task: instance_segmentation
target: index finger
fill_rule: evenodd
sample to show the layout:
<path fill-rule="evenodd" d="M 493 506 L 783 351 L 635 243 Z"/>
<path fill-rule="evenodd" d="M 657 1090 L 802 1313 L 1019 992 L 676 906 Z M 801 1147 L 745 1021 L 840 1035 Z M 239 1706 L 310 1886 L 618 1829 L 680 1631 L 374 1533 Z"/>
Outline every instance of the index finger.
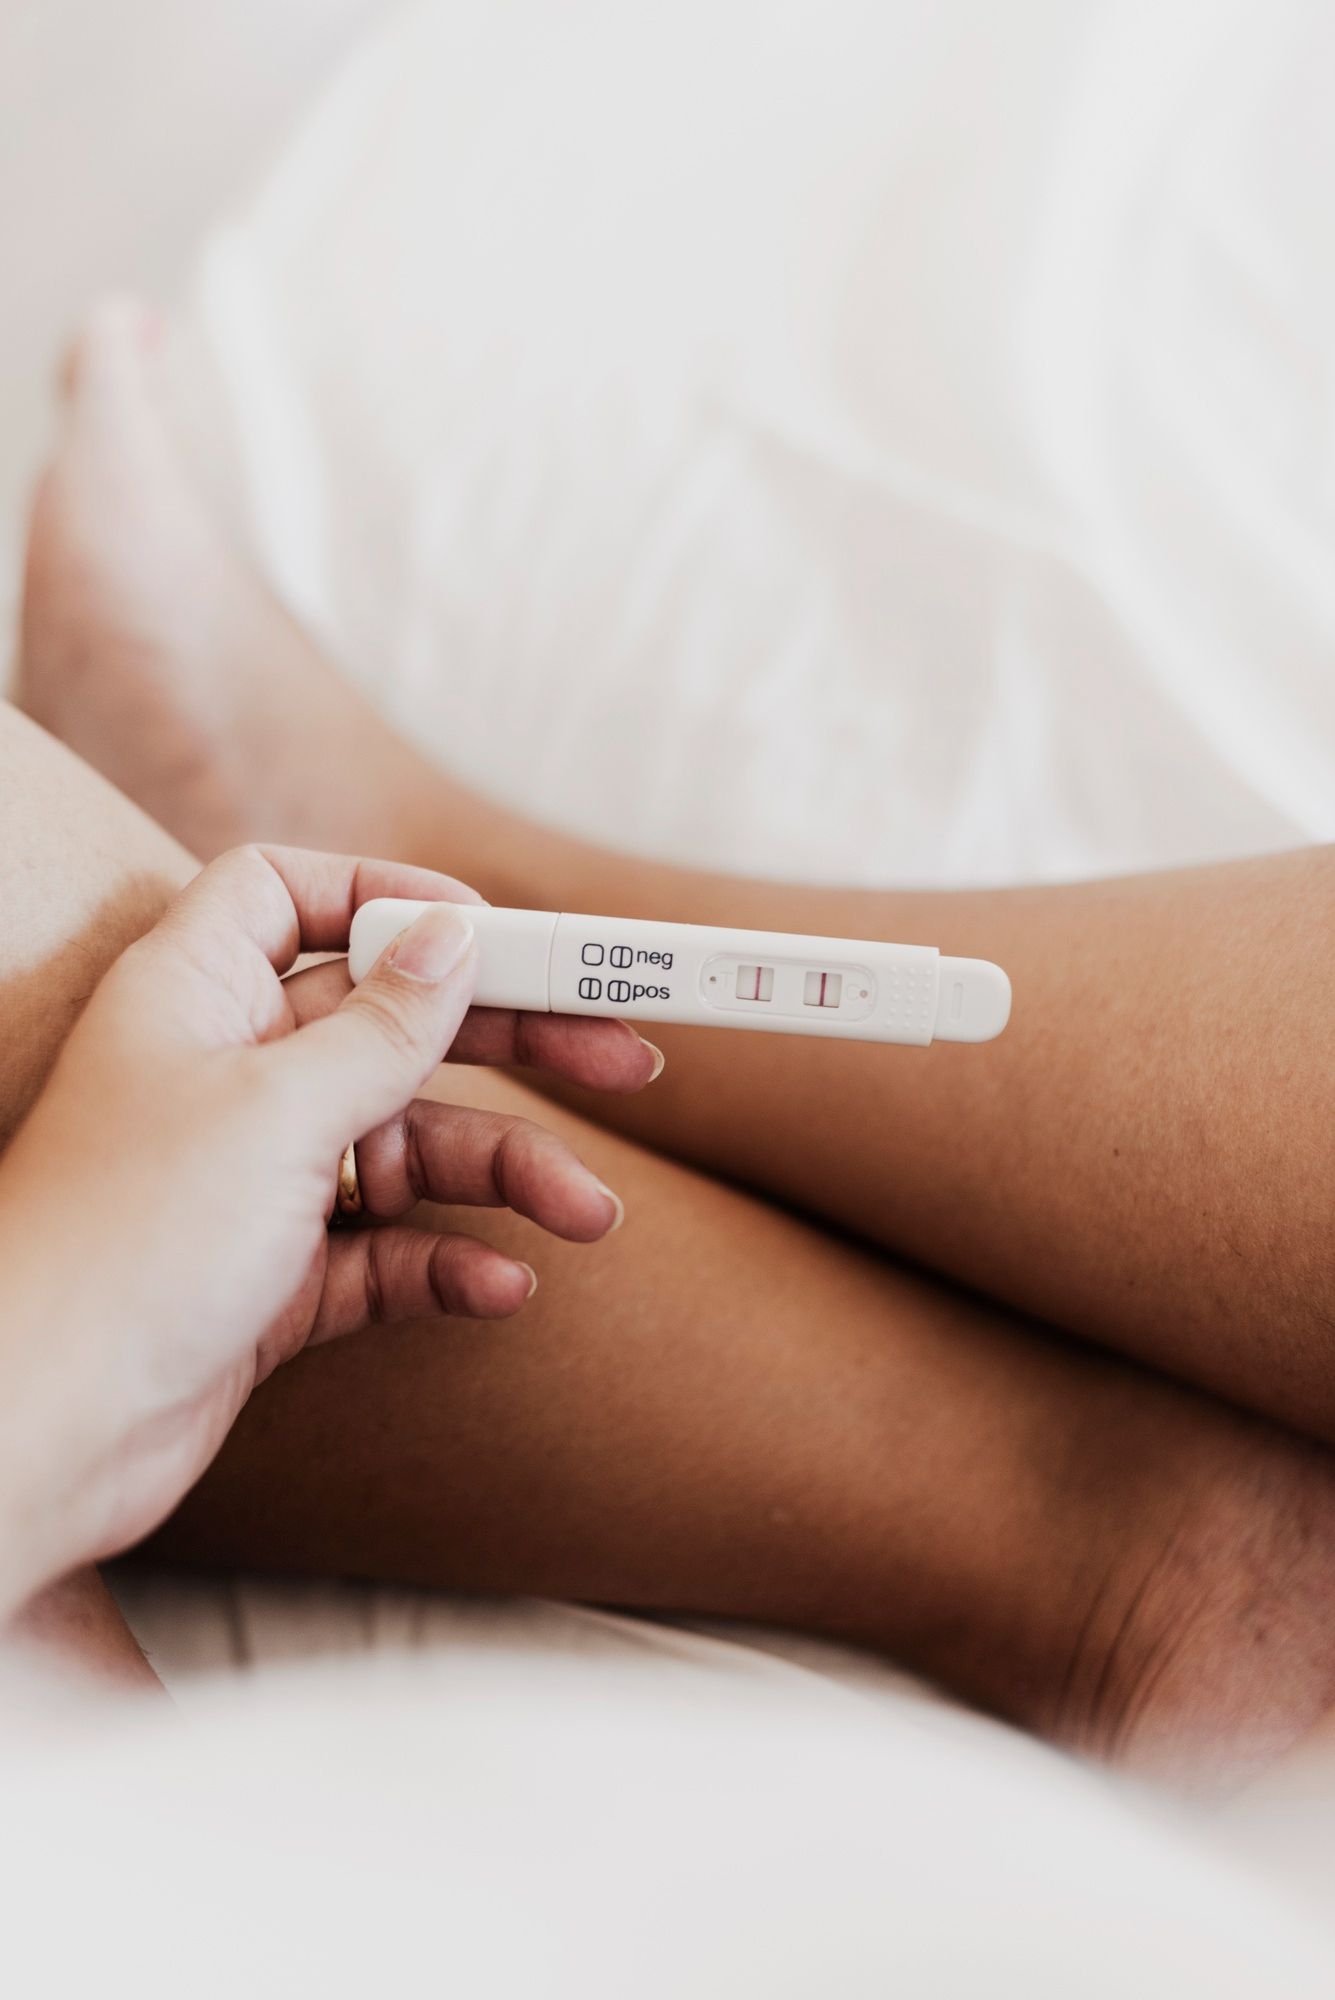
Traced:
<path fill-rule="evenodd" d="M 173 926 L 205 927 L 212 937 L 221 929 L 244 936 L 258 946 L 278 973 L 286 972 L 302 952 L 346 951 L 352 915 L 363 902 L 383 895 L 476 904 L 483 900 L 472 888 L 446 875 L 406 864 L 278 846 L 256 845 L 231 850 L 205 868 L 184 891 L 172 913 Z"/>
<path fill-rule="evenodd" d="M 533 1067 L 583 1087 L 618 1093 L 637 1092 L 659 1075 L 663 1066 L 662 1053 L 629 1023 L 619 1019 L 536 1013 L 473 1006 L 446 1055 L 446 1060 L 466 1064 Z M 283 991 L 294 1025 L 297 1029 L 334 1011 L 352 989 L 346 959 L 331 959 L 297 970 L 284 981 Z"/>

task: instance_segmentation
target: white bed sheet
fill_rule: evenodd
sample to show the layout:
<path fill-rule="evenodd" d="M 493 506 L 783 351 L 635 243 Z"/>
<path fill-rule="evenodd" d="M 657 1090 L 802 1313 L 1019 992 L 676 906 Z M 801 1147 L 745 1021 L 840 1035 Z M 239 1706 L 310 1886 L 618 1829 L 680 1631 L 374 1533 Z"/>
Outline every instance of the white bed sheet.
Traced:
<path fill-rule="evenodd" d="M 720 1676 L 695 1642 L 664 1652 L 619 1641 L 612 1651 L 552 1648 L 538 1666 L 519 1635 L 488 1613 L 488 1623 L 431 1652 L 195 1688 L 186 1727 L 148 1715 L 27 1760 L 6 1744 L 0 1853 L 6 1896 L 0 1974 L 25 1997 L 100 1992 L 169 1997 L 454 1993 L 553 2000 L 809 2000 L 813 1997 L 1028 2000 L 1185 2000 L 1316 2000 L 1330 1991 L 1331 1934 L 1197 1841 L 1188 1828 L 1016 1735 L 969 1739 L 963 1723 L 876 1703 L 789 1668 Z M 1 1680 L 0 1728 L 13 1711 L 14 1689 Z"/>
<path fill-rule="evenodd" d="M 1307 0 L 685 0 L 668 9 L 607 0 L 437 0 L 403 12 L 346 67 L 254 204 L 211 240 L 193 294 L 178 402 L 278 583 L 382 704 L 449 765 L 544 820 L 684 860 L 803 878 L 933 882 L 1026 880 L 1142 867 L 1292 844 L 1335 834 L 1335 403 L 1335 245 L 1327 221 L 1335 142 L 1324 86 L 1335 59 L 1335 14 Z"/>

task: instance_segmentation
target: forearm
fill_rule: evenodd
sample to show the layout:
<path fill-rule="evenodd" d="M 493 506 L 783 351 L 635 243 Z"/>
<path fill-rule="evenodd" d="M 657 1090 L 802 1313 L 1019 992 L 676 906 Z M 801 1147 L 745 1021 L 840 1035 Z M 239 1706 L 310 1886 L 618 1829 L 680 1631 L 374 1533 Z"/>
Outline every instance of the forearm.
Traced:
<path fill-rule="evenodd" d="M 25 1249 L 23 1223 L 16 1223 L 8 1164 L 0 1166 L 0 1451 L 0 1630 L 9 1625 L 44 1591 L 103 1552 L 92 1545 L 92 1524 L 81 1520 L 79 1493 L 86 1464 L 98 1455 L 94 1414 L 88 1411 L 80 1379 L 62 1381 L 62 1330 L 50 1298 L 49 1272 L 41 1273 L 44 1233 L 38 1225 Z M 46 1243 L 49 1263 L 68 1266 L 68 1244 Z"/>

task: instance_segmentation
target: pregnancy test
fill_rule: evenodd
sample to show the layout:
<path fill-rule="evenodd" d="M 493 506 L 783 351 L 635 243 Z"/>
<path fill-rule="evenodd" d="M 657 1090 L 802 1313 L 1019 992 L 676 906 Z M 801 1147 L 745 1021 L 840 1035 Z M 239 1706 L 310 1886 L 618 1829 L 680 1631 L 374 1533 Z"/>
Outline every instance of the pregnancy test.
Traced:
<path fill-rule="evenodd" d="M 1010 1016 L 1011 990 L 1007 975 L 991 961 L 944 955 L 926 946 L 469 905 L 461 907 L 474 928 L 480 954 L 474 1004 L 499 1008 L 694 1024 L 924 1046 L 935 1040 L 982 1043 L 1000 1034 Z M 425 902 L 384 898 L 362 904 L 352 920 L 348 957 L 351 978 L 360 982 L 384 949 L 430 905 Z"/>

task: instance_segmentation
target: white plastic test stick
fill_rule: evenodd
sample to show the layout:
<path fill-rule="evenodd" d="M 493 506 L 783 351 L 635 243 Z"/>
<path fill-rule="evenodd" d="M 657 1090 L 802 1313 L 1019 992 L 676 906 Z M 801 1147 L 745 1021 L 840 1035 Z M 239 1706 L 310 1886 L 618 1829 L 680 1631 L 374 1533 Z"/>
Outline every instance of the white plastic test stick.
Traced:
<path fill-rule="evenodd" d="M 944 956 L 932 947 L 467 905 L 481 955 L 475 1003 L 501 1008 L 696 1024 L 912 1045 L 986 1041 L 1001 1033 L 1009 1017 L 1012 990 L 1005 972 L 986 960 Z M 348 959 L 352 979 L 361 980 L 383 949 L 429 905 L 400 899 L 376 899 L 360 907 L 352 921 Z"/>

